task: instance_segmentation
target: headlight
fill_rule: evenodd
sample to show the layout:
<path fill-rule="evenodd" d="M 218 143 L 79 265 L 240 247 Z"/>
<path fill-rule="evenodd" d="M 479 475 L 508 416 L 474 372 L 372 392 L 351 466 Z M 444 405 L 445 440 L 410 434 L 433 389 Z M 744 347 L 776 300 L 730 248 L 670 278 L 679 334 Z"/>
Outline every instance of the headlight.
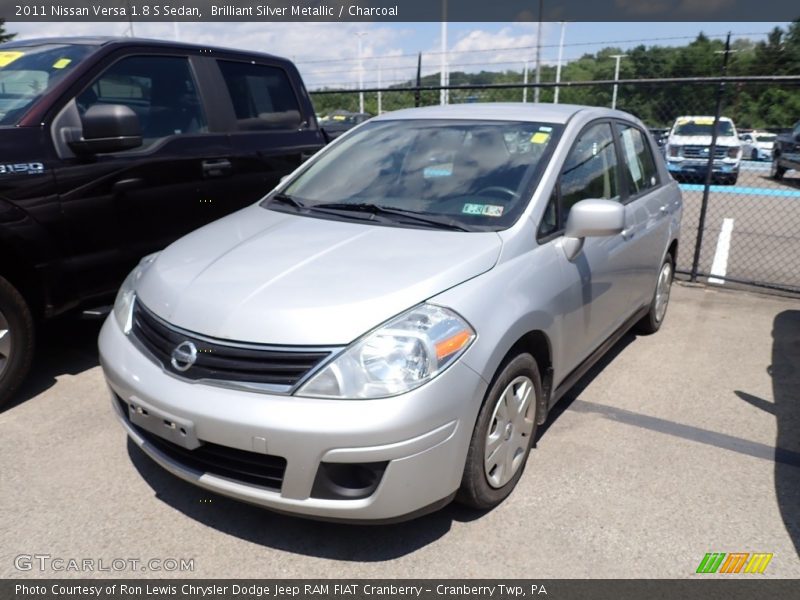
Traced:
<path fill-rule="evenodd" d="M 368 399 L 397 395 L 415 388 L 432 379 L 448 367 L 462 354 L 475 338 L 475 333 L 468 323 L 450 309 L 423 303 L 400 315 L 355 342 L 299 389 L 297 395 L 301 396 L 331 398 Z"/>
<path fill-rule="evenodd" d="M 154 253 L 143 258 L 125 279 L 120 288 L 116 297 L 114 305 L 114 315 L 119 326 L 126 335 L 130 332 L 132 325 L 132 311 L 136 285 L 146 271 L 153 264 L 159 253 Z"/>
<path fill-rule="evenodd" d="M 671 157 L 676 158 L 680 156 L 680 153 L 681 147 L 676 145 L 669 145 L 668 148 L 668 156 Z"/>
<path fill-rule="evenodd" d="M 738 158 L 740 150 L 740 148 L 738 147 L 729 147 L 727 151 L 727 156 L 734 159 Z"/>

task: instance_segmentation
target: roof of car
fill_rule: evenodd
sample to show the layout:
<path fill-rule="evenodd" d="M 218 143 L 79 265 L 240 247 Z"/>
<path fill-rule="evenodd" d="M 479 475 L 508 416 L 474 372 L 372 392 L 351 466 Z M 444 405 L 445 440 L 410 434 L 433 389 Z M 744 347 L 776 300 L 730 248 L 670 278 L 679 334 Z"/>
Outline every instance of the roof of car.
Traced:
<path fill-rule="evenodd" d="M 564 124 L 577 113 L 587 111 L 598 117 L 612 117 L 632 119 L 632 116 L 624 112 L 605 108 L 566 104 L 524 103 L 463 103 L 419 108 L 405 109 L 384 114 L 372 120 L 423 119 L 458 119 L 481 120 L 524 121 L 556 123 Z"/>
<path fill-rule="evenodd" d="M 158 39 L 131 37 L 87 36 L 83 37 L 62 37 L 36 38 L 17 40 L 0 45 L 3 48 L 21 47 L 48 44 L 70 44 L 96 46 L 105 46 L 112 45 L 120 47 L 129 46 L 139 46 L 143 45 L 162 48 L 179 48 L 196 50 L 201 49 L 206 51 L 210 49 L 228 53 L 237 53 L 263 56 L 279 60 L 289 60 L 284 58 L 262 52 L 257 52 L 240 49 L 217 47 Z"/>

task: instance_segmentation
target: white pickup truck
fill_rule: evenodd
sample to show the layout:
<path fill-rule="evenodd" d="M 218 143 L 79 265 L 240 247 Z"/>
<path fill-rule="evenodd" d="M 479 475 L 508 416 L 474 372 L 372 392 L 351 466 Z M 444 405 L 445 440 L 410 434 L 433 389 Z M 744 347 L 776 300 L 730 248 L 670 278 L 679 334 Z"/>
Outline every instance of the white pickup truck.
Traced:
<path fill-rule="evenodd" d="M 714 120 L 714 116 L 682 116 L 677 118 L 669 133 L 666 145 L 666 157 L 668 168 L 674 178 L 697 182 L 701 182 L 705 180 L 709 162 L 709 156 Z M 726 117 L 720 117 L 717 130 L 716 146 L 712 166 L 712 183 L 736 184 L 742 156 L 742 148 L 733 121 Z"/>

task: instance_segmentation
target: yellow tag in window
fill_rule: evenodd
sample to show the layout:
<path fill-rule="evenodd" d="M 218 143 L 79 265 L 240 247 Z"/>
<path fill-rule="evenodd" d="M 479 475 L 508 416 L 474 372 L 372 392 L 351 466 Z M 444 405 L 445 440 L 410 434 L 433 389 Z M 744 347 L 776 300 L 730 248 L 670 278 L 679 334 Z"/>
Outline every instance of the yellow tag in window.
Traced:
<path fill-rule="evenodd" d="M 21 57 L 25 54 L 24 52 L 14 51 L 6 51 L 4 52 L 0 52 L 0 67 L 4 67 L 10 64 Z"/>
<path fill-rule="evenodd" d="M 542 144 L 546 143 L 549 139 L 550 135 L 547 133 L 542 132 L 538 132 L 533 134 L 531 138 L 531 142 L 535 144 Z"/>
<path fill-rule="evenodd" d="M 62 69 L 66 67 L 71 63 L 71 59 L 67 58 L 62 58 L 58 60 L 51 66 L 55 69 Z"/>

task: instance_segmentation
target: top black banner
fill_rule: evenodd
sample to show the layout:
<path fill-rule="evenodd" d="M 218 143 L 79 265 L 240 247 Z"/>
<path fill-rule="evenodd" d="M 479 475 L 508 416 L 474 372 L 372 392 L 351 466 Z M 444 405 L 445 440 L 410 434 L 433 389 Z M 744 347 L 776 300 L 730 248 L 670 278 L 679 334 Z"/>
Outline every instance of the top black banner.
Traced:
<path fill-rule="evenodd" d="M 678 21 L 727 22 L 790 21 L 800 17 L 800 10 L 795 2 L 784 0 L 620 0 L 544 0 L 448 0 L 330 0 L 324 1 L 236 0 L 66 0 L 45 2 L 40 0 L 0 0 L 0 16 L 8 21 L 49 21 L 54 22 L 95 21 L 118 22 L 194 21 L 285 22 L 295 21 L 390 22 L 489 22 L 578 21 L 587 22 L 620 21 L 637 22 Z"/>

